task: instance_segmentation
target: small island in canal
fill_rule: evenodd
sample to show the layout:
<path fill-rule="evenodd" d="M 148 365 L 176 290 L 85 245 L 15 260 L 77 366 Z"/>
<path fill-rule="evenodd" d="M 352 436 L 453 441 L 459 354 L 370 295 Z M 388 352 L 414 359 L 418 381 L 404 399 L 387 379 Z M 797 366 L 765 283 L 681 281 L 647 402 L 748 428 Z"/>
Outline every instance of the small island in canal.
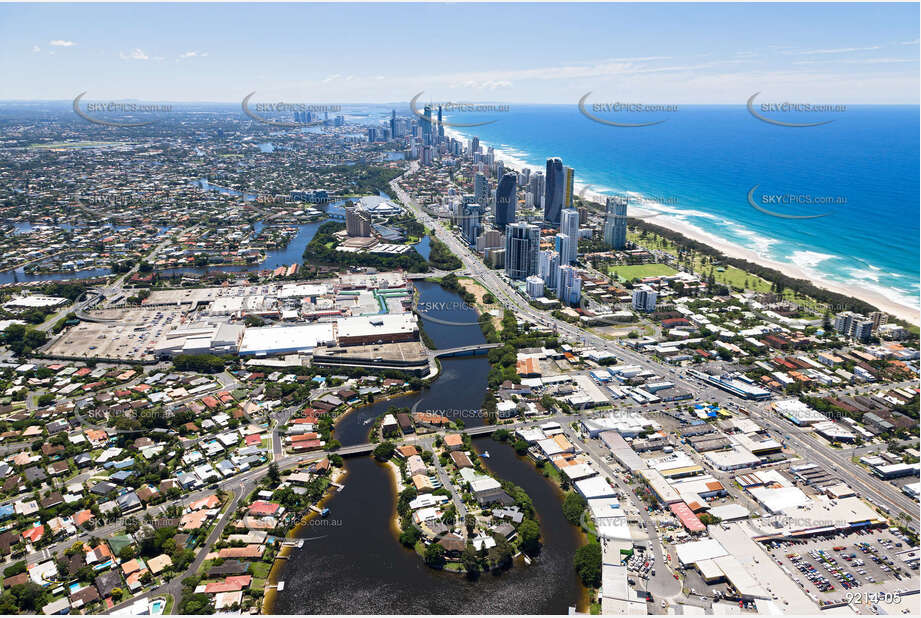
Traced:
<path fill-rule="evenodd" d="M 378 430 L 383 440 L 375 449 L 374 456 L 390 467 L 395 482 L 397 499 L 395 522 L 399 530 L 399 542 L 416 551 L 428 567 L 466 574 L 469 579 L 476 579 L 482 572 L 499 572 L 512 568 L 519 556 L 527 564 L 539 554 L 541 546 L 540 528 L 531 499 L 524 490 L 512 483 L 492 477 L 466 434 L 443 431 L 452 424 L 448 418 L 432 413 L 412 414 L 414 432 L 400 442 L 389 439 L 401 433 L 390 428 L 399 426 L 398 418 L 409 413 L 392 407 L 383 417 Z"/>

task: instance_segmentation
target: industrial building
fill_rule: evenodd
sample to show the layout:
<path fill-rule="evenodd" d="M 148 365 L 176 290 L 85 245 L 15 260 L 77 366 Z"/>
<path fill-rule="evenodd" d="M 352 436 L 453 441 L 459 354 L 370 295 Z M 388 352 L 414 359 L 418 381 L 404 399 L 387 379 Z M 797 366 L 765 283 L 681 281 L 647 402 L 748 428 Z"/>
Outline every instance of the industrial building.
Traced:
<path fill-rule="evenodd" d="M 240 356 L 270 356 L 282 354 L 299 353 L 311 354 L 318 346 L 328 346 L 336 343 L 333 324 L 328 322 L 322 322 L 304 325 L 288 326 L 251 327 L 246 329 L 239 351 Z"/>
<path fill-rule="evenodd" d="M 419 332 L 416 315 L 409 313 L 384 314 L 336 319 L 337 338 L 339 345 L 343 346 L 406 342 L 418 340 Z"/>

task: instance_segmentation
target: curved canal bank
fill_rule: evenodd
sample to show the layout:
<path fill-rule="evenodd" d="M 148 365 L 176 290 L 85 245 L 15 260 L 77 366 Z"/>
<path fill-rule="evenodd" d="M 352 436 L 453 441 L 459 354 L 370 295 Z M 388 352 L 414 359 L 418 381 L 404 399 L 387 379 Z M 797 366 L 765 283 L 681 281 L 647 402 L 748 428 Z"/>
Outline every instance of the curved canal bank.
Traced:
<path fill-rule="evenodd" d="M 416 553 L 399 545 L 394 524 L 396 493 L 391 472 L 369 457 L 346 458 L 345 489 L 329 497 L 330 519 L 337 523 L 318 530 L 302 529 L 303 547 L 290 551 L 290 557 L 275 566 L 277 577 L 285 586 L 265 607 L 277 614 L 373 614 L 377 613 L 510 614 L 530 613 L 565 614 L 572 605 L 586 609 L 584 593 L 573 570 L 572 559 L 581 542 L 580 533 L 563 518 L 560 491 L 527 461 L 517 457 L 512 449 L 488 438 L 478 438 L 473 443 L 478 452 L 490 451 L 486 464 L 496 477 L 514 482 L 529 494 L 539 517 L 543 541 L 542 553 L 532 566 L 519 566 L 498 575 L 484 574 L 476 581 L 427 568 Z M 486 389 L 489 364 L 485 357 L 443 359 L 441 376 L 427 389 L 396 399 L 377 403 L 351 412 L 336 425 L 335 435 L 344 446 L 364 442 L 373 420 L 393 405 L 462 419 L 467 427 L 484 424 L 479 412 Z M 444 308 L 437 317 L 464 325 L 458 327 L 425 321 L 423 327 L 439 348 L 484 342 L 474 311 L 465 306 L 460 297 L 434 283 L 417 282 L 422 301 Z"/>

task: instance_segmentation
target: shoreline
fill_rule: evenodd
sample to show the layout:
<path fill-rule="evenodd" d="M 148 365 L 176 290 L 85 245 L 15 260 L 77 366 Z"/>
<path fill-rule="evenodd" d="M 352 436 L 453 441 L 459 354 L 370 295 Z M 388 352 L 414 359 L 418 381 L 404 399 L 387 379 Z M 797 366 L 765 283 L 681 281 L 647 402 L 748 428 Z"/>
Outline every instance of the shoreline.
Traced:
<path fill-rule="evenodd" d="M 384 465 L 388 470 L 391 476 L 392 486 L 394 490 L 393 511 L 393 516 L 391 520 L 391 530 L 394 534 L 395 539 L 399 544 L 399 536 L 401 533 L 400 518 L 396 508 L 399 495 L 404 488 L 400 474 L 399 466 L 388 460 Z"/>
<path fill-rule="evenodd" d="M 773 269 L 793 277 L 806 280 L 821 288 L 867 302 L 878 309 L 914 325 L 921 325 L 921 313 L 917 310 L 892 300 L 882 293 L 859 285 L 847 284 L 828 279 L 791 262 L 781 262 L 763 256 L 755 250 L 743 247 L 705 231 L 694 225 L 664 215 L 656 218 L 655 224 L 666 227 L 691 239 L 708 245 L 729 257 L 741 259 Z"/>
<path fill-rule="evenodd" d="M 286 563 L 291 554 L 299 548 L 288 546 L 281 546 L 273 561 L 265 581 L 266 587 L 262 603 L 261 614 L 272 614 L 278 590 L 279 579 Z M 285 539 L 297 538 L 297 534 L 307 526 L 314 519 L 320 515 L 309 509 L 307 514 L 300 522 L 285 534 Z M 331 485 L 315 506 L 322 509 L 328 501 L 332 499 L 338 492 Z M 343 466 L 339 471 L 335 479 L 331 478 L 331 482 L 342 483 L 348 476 L 348 472 Z"/>
<path fill-rule="evenodd" d="M 527 455 L 522 456 L 515 453 L 516 457 L 526 462 L 533 470 L 533 471 L 552 487 L 560 503 L 560 509 L 562 507 L 566 492 L 562 488 L 555 480 L 544 474 L 542 470 L 536 466 L 536 462 L 532 458 Z M 580 582 L 580 593 L 579 597 L 576 601 L 576 608 L 578 612 L 588 613 L 591 605 L 591 590 L 587 588 Z M 587 533 L 579 526 L 576 531 L 579 538 L 577 549 L 587 544 L 589 539 Z M 511 445 L 507 442 L 492 440 L 501 447 L 514 450 Z M 483 462 L 484 467 L 489 468 L 489 464 L 481 455 L 477 450 L 477 454 Z M 547 465 L 553 465 L 549 461 Z M 489 436 L 482 436 L 483 439 Z"/>
<path fill-rule="evenodd" d="M 874 290 L 856 283 L 846 283 L 832 279 L 822 273 L 812 272 L 793 262 L 782 262 L 764 256 L 756 250 L 734 243 L 689 223 L 677 219 L 667 214 L 662 214 L 652 222 L 682 234 L 690 239 L 709 245 L 726 256 L 746 260 L 810 282 L 817 287 L 858 299 L 873 305 L 878 309 L 916 326 L 921 326 L 921 309 L 909 306 L 892 299 L 893 293 L 887 295 L 884 291 Z M 520 158 L 511 155 L 500 148 L 493 146 L 497 161 L 500 157 L 509 169 L 519 170 L 525 167 L 536 168 Z M 574 186 L 574 193 L 581 195 L 587 200 L 604 205 L 606 195 L 589 190 L 592 184 L 576 182 Z M 469 136 L 447 127 L 444 132 L 451 137 L 466 141 Z M 480 146 L 487 146 L 488 142 L 480 140 Z M 656 202 L 649 200 L 650 206 L 655 206 Z M 544 166 L 535 166 L 540 170 Z"/>

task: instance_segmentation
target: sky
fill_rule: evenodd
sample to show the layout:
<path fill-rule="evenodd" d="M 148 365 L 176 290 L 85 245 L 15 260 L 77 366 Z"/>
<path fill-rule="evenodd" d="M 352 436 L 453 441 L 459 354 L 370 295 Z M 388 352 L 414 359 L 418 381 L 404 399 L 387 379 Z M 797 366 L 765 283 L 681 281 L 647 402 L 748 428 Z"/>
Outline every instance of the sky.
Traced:
<path fill-rule="evenodd" d="M 590 90 L 593 99 L 635 103 L 742 104 L 756 91 L 766 100 L 811 103 L 919 104 L 919 4 L 458 4 L 293 4 L 0 4 L 0 100 L 70 100 L 84 91 L 88 100 L 199 101 L 237 102 L 251 92 L 258 92 L 253 100 L 335 104 L 405 102 L 421 91 L 425 99 L 460 102 L 573 103 Z"/>

